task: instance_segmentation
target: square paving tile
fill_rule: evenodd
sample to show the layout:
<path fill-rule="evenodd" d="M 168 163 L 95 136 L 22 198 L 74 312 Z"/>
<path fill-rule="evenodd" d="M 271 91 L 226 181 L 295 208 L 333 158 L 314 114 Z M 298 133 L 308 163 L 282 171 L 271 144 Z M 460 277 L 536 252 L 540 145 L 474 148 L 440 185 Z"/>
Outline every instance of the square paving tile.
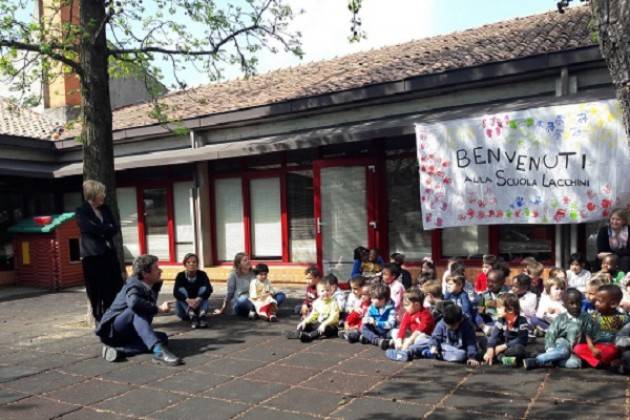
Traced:
<path fill-rule="evenodd" d="M 130 363 L 127 367 L 104 373 L 100 376 L 105 379 L 109 380 L 134 384 L 142 384 L 153 383 L 159 379 L 168 377 L 177 373 L 177 368 L 170 368 L 151 362 L 144 363 Z"/>
<path fill-rule="evenodd" d="M 144 416 L 164 408 L 185 398 L 184 396 L 171 393 L 166 391 L 149 389 L 133 389 L 127 393 L 99 403 L 93 406 L 98 409 L 110 410 L 116 413 L 137 417 Z"/>
<path fill-rule="evenodd" d="M 354 356 L 363 350 L 364 350 L 367 345 L 355 344 L 351 344 L 341 339 L 336 339 L 325 339 L 314 342 L 306 351 L 311 352 L 327 354 L 333 354 L 346 357 Z"/>
<path fill-rule="evenodd" d="M 49 371 L 37 374 L 6 383 L 5 384 L 6 387 L 31 394 L 37 394 L 53 390 L 80 382 L 85 380 L 85 378 L 77 376 L 70 375 L 55 371 Z"/>
<path fill-rule="evenodd" d="M 502 415 L 487 413 L 482 414 L 484 415 L 478 415 L 465 411 L 455 409 L 448 407 L 443 407 L 436 410 L 430 414 L 427 418 L 433 420 L 468 420 L 480 418 L 481 419 L 493 419 L 500 420 L 498 419 L 509 420 L 520 420 L 521 417 L 509 415 Z"/>
<path fill-rule="evenodd" d="M 315 369 L 293 367 L 287 368 L 275 364 L 273 365 L 266 366 L 246 376 L 245 378 L 254 379 L 291 385 L 294 385 L 304 381 L 316 375 L 322 371 Z"/>
<path fill-rule="evenodd" d="M 0 405 L 13 402 L 27 397 L 30 395 L 21 392 L 8 389 L 4 388 L 0 388 Z"/>
<path fill-rule="evenodd" d="M 94 420 L 128 420 L 128 417 L 125 417 L 110 413 L 101 411 L 96 411 L 88 408 L 84 408 L 77 411 L 74 411 L 61 417 L 61 420 L 87 420 L 85 419 Z"/>
<path fill-rule="evenodd" d="M 376 399 L 366 398 L 362 398 L 353 401 L 343 407 L 339 410 L 332 413 L 332 417 L 341 417 L 345 419 L 371 419 L 375 420 L 392 419 L 420 419 L 425 413 L 429 411 L 429 407 L 420 406 Z"/>
<path fill-rule="evenodd" d="M 305 389 L 298 387 L 286 392 L 266 402 L 265 405 L 274 407 L 280 409 L 295 411 L 302 413 L 311 413 L 319 415 L 326 415 L 333 411 L 342 403 L 347 402 L 348 397 L 335 393 L 317 390 Z"/>
<path fill-rule="evenodd" d="M 65 365 L 58 370 L 65 372 L 90 377 L 99 375 L 119 369 L 129 368 L 130 364 L 124 362 L 118 363 L 110 363 L 99 357 L 97 358 L 92 358 L 79 361 L 75 363 Z"/>
<path fill-rule="evenodd" d="M 244 375 L 267 364 L 269 362 L 260 361 L 231 358 L 223 358 L 219 359 L 213 360 L 196 368 L 197 371 L 208 372 L 221 375 L 234 376 L 239 376 Z"/>
<path fill-rule="evenodd" d="M 6 405 L 0 406 L 0 418 L 4 420 L 32 420 L 49 419 L 77 410 L 77 406 L 56 402 L 34 396 Z"/>
<path fill-rule="evenodd" d="M 463 388 L 477 392 L 489 392 L 512 395 L 517 395 L 530 398 L 535 395 L 546 374 L 545 370 L 525 371 L 521 369 L 505 368 L 501 366 L 491 367 L 483 367 L 475 371 L 467 380 L 463 385 Z"/>
<path fill-rule="evenodd" d="M 432 381 L 420 378 L 415 382 L 391 380 L 378 385 L 373 389 L 367 392 L 366 395 L 380 398 L 389 399 L 402 400 L 417 403 L 430 405 L 435 404 L 441 400 L 447 393 L 451 392 L 452 388 L 443 387 L 445 388 L 436 387 Z"/>
<path fill-rule="evenodd" d="M 210 373 L 201 373 L 189 371 L 185 371 L 176 375 L 157 382 L 150 383 L 150 386 L 171 391 L 193 394 L 197 394 L 208 390 L 208 389 L 232 379 L 229 376 L 217 375 Z"/>
<path fill-rule="evenodd" d="M 264 400 L 288 388 L 288 385 L 260 382 L 256 382 L 245 379 L 237 379 L 220 385 L 205 394 L 210 397 L 214 397 L 251 404 Z"/>
<path fill-rule="evenodd" d="M 343 361 L 334 369 L 337 371 L 363 375 L 385 377 L 393 374 L 396 372 L 405 368 L 405 364 L 398 362 L 393 362 L 385 358 L 385 354 L 382 354 L 382 359 L 378 360 L 362 358 L 361 357 L 353 358 Z"/>
<path fill-rule="evenodd" d="M 271 419 L 276 420 L 292 420 L 306 418 L 315 418 L 317 417 L 312 417 L 307 413 L 300 413 L 276 410 L 270 408 L 264 407 L 256 407 L 239 418 L 250 420 L 267 420 Z"/>
<path fill-rule="evenodd" d="M 269 362 L 278 360 L 286 357 L 292 353 L 292 350 L 283 348 L 276 346 L 264 345 L 259 346 L 255 346 L 233 354 L 232 356 L 240 358 L 260 361 L 264 361 Z"/>
<path fill-rule="evenodd" d="M 558 418 L 591 420 L 592 419 L 619 419 L 626 418 L 625 406 L 619 405 L 609 406 L 602 404 L 593 405 L 589 404 L 576 404 L 575 401 L 564 401 L 553 400 L 555 401 L 541 399 L 535 402 L 528 415 L 528 419 L 538 419 L 543 420 Z"/>
<path fill-rule="evenodd" d="M 491 394 L 482 391 L 480 392 L 468 390 L 464 387 L 459 387 L 444 403 L 446 406 L 464 411 L 473 411 L 503 416 L 522 417 L 526 412 L 529 402 L 529 398 Z"/>
<path fill-rule="evenodd" d="M 228 419 L 247 409 L 248 405 L 234 402 L 230 402 L 209 398 L 191 398 L 180 403 L 163 411 L 157 412 L 149 417 L 153 419 L 168 420 L 195 419 Z"/>
<path fill-rule="evenodd" d="M 132 388 L 129 385 L 104 381 L 96 379 L 91 379 L 89 381 L 47 393 L 45 396 L 58 400 L 70 403 L 85 405 L 89 405 L 126 392 Z"/>
<path fill-rule="evenodd" d="M 322 390 L 341 393 L 349 395 L 357 395 L 366 391 L 382 379 L 377 377 L 361 376 L 344 373 L 340 373 L 336 374 L 331 372 L 324 372 L 318 376 L 302 384 L 300 386 Z"/>
<path fill-rule="evenodd" d="M 42 369 L 30 367 L 22 366 L 0 366 L 0 383 L 10 382 L 23 377 L 30 376 L 42 371 Z"/>
<path fill-rule="evenodd" d="M 630 384 L 627 382 L 625 387 L 623 383 L 615 382 L 592 382 L 577 381 L 573 378 L 563 378 L 556 375 L 549 378 L 545 385 L 544 392 L 544 396 L 555 399 L 561 399 L 574 400 L 585 403 L 612 405 L 625 405 L 626 390 L 630 388 Z"/>
<path fill-rule="evenodd" d="M 339 362 L 347 358 L 344 356 L 338 355 L 331 353 L 331 354 L 300 352 L 278 362 L 280 364 L 288 366 L 293 366 L 317 369 L 322 370 L 338 364 Z"/>

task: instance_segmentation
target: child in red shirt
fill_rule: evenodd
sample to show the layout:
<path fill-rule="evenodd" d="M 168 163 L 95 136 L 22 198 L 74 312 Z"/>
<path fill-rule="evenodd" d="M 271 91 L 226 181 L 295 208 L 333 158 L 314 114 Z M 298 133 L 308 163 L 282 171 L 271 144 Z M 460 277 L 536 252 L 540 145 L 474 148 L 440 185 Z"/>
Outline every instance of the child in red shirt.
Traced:
<path fill-rule="evenodd" d="M 386 354 L 389 359 L 400 361 L 412 359 L 412 347 L 419 346 L 427 346 L 428 342 L 435 325 L 430 309 L 424 307 L 424 294 L 418 290 L 412 290 L 405 295 L 404 304 L 405 312 L 401 321 L 399 328 L 392 331 L 393 343 L 395 348 L 387 350 Z"/>
<path fill-rule="evenodd" d="M 322 275 L 320 271 L 315 265 L 308 267 L 305 271 L 305 277 L 306 285 L 305 298 L 302 304 L 295 307 L 294 312 L 300 315 L 302 319 L 311 311 L 313 302 L 317 299 L 317 285 L 321 279 Z"/>
<path fill-rule="evenodd" d="M 494 255 L 487 254 L 489 255 L 483 255 L 482 264 L 482 270 L 477 276 L 474 283 L 474 289 L 476 293 L 482 293 L 487 291 L 487 275 L 489 271 L 493 268 L 493 266 L 497 261 L 497 257 Z"/>
<path fill-rule="evenodd" d="M 366 284 L 365 278 L 360 277 L 361 282 L 356 285 L 358 287 L 357 294 L 358 295 L 351 308 L 347 307 L 348 313 L 344 323 L 344 331 L 340 333 L 341 338 L 343 338 L 352 343 L 358 342 L 360 337 L 360 333 L 362 326 L 362 321 L 371 303 L 370 286 Z M 353 295 L 355 292 L 353 286 Z"/>

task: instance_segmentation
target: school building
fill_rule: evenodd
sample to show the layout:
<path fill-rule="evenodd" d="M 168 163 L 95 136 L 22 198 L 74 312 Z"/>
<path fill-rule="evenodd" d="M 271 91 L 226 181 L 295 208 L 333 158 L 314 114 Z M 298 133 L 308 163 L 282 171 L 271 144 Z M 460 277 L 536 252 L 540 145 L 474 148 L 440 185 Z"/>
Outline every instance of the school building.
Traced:
<path fill-rule="evenodd" d="M 344 277 L 350 272 L 354 248 L 360 245 L 377 248 L 384 257 L 395 251 L 405 253 L 409 266 L 429 256 L 442 268 L 449 256 L 462 256 L 474 267 L 480 267 L 480 255 L 494 253 L 515 264 L 525 255 L 532 255 L 549 265 L 561 265 L 570 253 L 579 250 L 594 258 L 594 236 L 600 223 L 558 225 L 545 224 L 473 226 L 425 231 L 421 215 L 414 124 L 554 105 L 586 102 L 615 98 L 615 92 L 597 44 L 592 40 L 589 7 L 572 7 L 563 14 L 552 12 L 275 71 L 248 79 L 230 81 L 166 95 L 163 100 L 171 113 L 191 131 L 180 137 L 151 118 L 148 104 L 131 105 L 114 110 L 115 171 L 126 260 L 143 253 L 155 254 L 164 262 L 166 278 L 173 277 L 185 252 L 197 252 L 212 281 L 226 279 L 235 252 L 244 251 L 271 266 L 271 279 L 277 282 L 302 281 L 304 268 L 313 262 Z M 2 111 L 0 129 L 0 282 L 12 282 L 13 249 L 5 229 L 20 218 L 72 210 L 81 202 L 82 151 L 71 130 L 51 137 L 58 124 L 46 117 L 23 110 L 19 113 Z"/>

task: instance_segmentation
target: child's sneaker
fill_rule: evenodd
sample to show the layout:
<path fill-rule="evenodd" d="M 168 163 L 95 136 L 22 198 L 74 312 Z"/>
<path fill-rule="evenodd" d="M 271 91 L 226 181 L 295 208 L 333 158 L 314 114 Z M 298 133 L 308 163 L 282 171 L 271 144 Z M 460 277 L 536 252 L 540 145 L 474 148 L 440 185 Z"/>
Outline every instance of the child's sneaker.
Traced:
<path fill-rule="evenodd" d="M 254 311 L 249 311 L 248 317 L 251 321 L 252 320 L 256 319 L 256 312 Z"/>
<path fill-rule="evenodd" d="M 300 337 L 300 331 L 296 330 L 291 330 L 286 332 L 286 338 L 289 339 L 299 339 Z"/>
<path fill-rule="evenodd" d="M 359 341 L 360 343 L 366 345 L 364 344 L 369 344 L 370 342 L 366 337 L 361 334 L 359 337 Z"/>
<path fill-rule="evenodd" d="M 482 330 L 484 334 L 484 335 L 489 336 L 492 330 L 492 327 L 489 325 L 484 325 L 484 328 L 483 326 Z"/>
<path fill-rule="evenodd" d="M 313 341 L 313 337 L 308 333 L 302 332 L 299 334 L 299 338 L 301 342 L 306 343 Z"/>
<path fill-rule="evenodd" d="M 503 366 L 510 367 L 515 367 L 517 366 L 517 362 L 516 357 L 505 356 L 501 358 L 501 362 Z"/>
<path fill-rule="evenodd" d="M 436 357 L 436 355 L 435 354 L 431 352 L 430 348 L 427 347 L 427 348 L 422 349 L 421 353 L 421 357 L 423 358 L 430 359 L 435 359 Z"/>
<path fill-rule="evenodd" d="M 410 352 L 403 350 L 387 349 L 385 353 L 387 358 L 394 361 L 402 361 L 406 362 L 410 360 L 411 360 L 411 356 Z"/>
<path fill-rule="evenodd" d="M 390 345 L 390 340 L 382 338 L 378 340 L 378 345 L 382 350 L 386 350 L 389 349 Z"/>
<path fill-rule="evenodd" d="M 527 370 L 531 370 L 536 368 L 537 367 L 537 363 L 536 358 L 525 358 L 522 363 L 524 368 Z"/>
<path fill-rule="evenodd" d="M 346 338 L 349 343 L 355 343 L 359 341 L 360 339 L 360 333 L 357 331 L 351 331 L 346 333 Z"/>
<path fill-rule="evenodd" d="M 104 345 L 102 349 L 102 357 L 108 362 L 115 362 L 121 359 L 123 357 L 122 356 L 115 348 L 110 346 Z"/>
<path fill-rule="evenodd" d="M 269 318 L 266 313 L 261 313 L 258 317 L 264 321 L 268 321 L 269 319 Z M 250 317 L 250 319 L 254 319 L 252 318 Z M 251 312 L 250 313 L 251 315 Z"/>
<path fill-rule="evenodd" d="M 268 322 L 269 321 L 270 322 L 277 322 L 278 320 L 276 315 L 271 315 L 270 314 Z"/>

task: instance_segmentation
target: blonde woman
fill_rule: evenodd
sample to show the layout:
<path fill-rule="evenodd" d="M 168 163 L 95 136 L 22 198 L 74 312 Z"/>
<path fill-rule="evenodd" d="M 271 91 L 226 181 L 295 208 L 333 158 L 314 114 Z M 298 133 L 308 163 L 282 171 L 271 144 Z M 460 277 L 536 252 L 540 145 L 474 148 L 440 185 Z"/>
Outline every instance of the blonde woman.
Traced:
<path fill-rule="evenodd" d="M 123 285 L 121 270 L 113 243 L 113 238 L 120 230 L 109 207 L 105 205 L 106 189 L 102 183 L 92 180 L 86 180 L 83 184 L 83 193 L 85 201 L 76 211 L 76 217 L 81 233 L 80 247 L 86 290 L 94 318 L 99 321 L 104 313 L 109 307 Z"/>

